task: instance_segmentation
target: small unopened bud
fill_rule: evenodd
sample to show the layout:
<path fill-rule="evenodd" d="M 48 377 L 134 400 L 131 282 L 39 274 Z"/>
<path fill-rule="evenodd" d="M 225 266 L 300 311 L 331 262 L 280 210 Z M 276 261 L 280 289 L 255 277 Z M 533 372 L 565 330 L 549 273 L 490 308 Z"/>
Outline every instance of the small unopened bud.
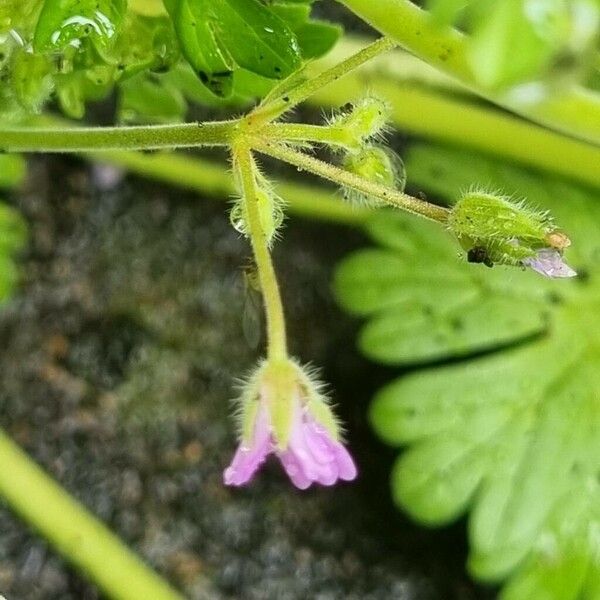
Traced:
<path fill-rule="evenodd" d="M 231 463 L 224 473 L 224 484 L 238 486 L 248 483 L 271 452 L 278 457 L 291 480 L 298 488 L 304 489 L 315 483 L 331 486 L 339 480 L 352 480 L 358 475 L 353 460 L 340 439 L 340 428 L 325 398 L 321 392 L 322 385 L 314 379 L 313 375 L 293 361 L 287 360 L 261 363 L 243 387 L 238 415 L 240 420 L 240 444 Z"/>
<path fill-rule="evenodd" d="M 503 196 L 479 191 L 470 191 L 462 196 L 452 209 L 448 221 L 448 226 L 466 251 L 469 262 L 484 263 L 487 267 L 495 264 L 527 266 L 540 273 L 549 277 L 572 277 L 576 273 L 562 261 L 562 251 L 570 245 L 570 240 L 565 234 L 555 229 L 548 214 L 531 209 L 522 202 L 515 202 Z"/>
<path fill-rule="evenodd" d="M 351 151 L 358 151 L 368 140 L 379 139 L 383 136 L 388 125 L 390 110 L 389 104 L 380 98 L 369 96 L 351 105 L 335 116 L 329 121 L 329 125 L 342 127 L 347 134 L 347 149 Z"/>
<path fill-rule="evenodd" d="M 277 237 L 277 233 L 283 222 L 284 218 L 284 202 L 282 198 L 273 192 L 268 181 L 260 174 L 257 181 L 256 195 L 255 199 L 258 209 L 261 227 L 267 239 L 270 246 Z M 235 202 L 230 211 L 230 221 L 233 227 L 240 233 L 247 237 L 249 236 L 249 230 L 247 220 L 246 206 L 244 198 L 238 198 Z"/>
<path fill-rule="evenodd" d="M 344 169 L 357 175 L 371 182 L 403 191 L 406 183 L 406 174 L 403 162 L 399 156 L 389 148 L 381 146 L 366 146 L 360 152 L 346 154 L 342 165 Z M 379 206 L 383 204 L 380 200 L 349 188 L 344 188 L 344 198 L 353 203 Z"/>

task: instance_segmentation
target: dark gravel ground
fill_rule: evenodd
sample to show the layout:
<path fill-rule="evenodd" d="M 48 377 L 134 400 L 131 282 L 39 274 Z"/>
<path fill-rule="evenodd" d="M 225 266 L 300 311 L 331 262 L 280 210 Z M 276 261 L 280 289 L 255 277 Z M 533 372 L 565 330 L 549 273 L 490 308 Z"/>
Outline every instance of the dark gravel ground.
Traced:
<path fill-rule="evenodd" d="M 55 158 L 33 159 L 26 188 L 11 198 L 30 222 L 31 241 L 23 263 L 24 282 L 20 294 L 0 315 L 0 420 L 11 436 L 72 493 L 189 598 L 259 600 L 492 600 L 494 592 L 476 587 L 464 573 L 466 549 L 463 523 L 443 531 L 427 531 L 409 522 L 391 506 L 386 478 L 394 453 L 373 438 L 364 417 L 370 396 L 392 373 L 367 362 L 354 351 L 355 323 L 336 308 L 330 293 L 330 276 L 339 257 L 365 242 L 357 232 L 291 219 L 276 253 L 288 315 L 293 354 L 324 367 L 324 378 L 331 384 L 362 474 L 356 484 L 299 492 L 293 489 L 276 465 L 271 462 L 250 488 L 232 491 L 221 486 L 221 474 L 235 447 L 230 408 L 232 380 L 252 367 L 260 353 L 244 324 L 253 319 L 241 272 L 250 259 L 248 245 L 230 228 L 223 204 L 130 177 L 108 189 L 95 169 L 75 159 Z M 5 509 L 0 509 L 0 592 L 10 600 L 93 600 L 102 596 Z M 320 11 L 331 17 L 333 3 L 322 3 Z"/>
<path fill-rule="evenodd" d="M 364 416 L 370 395 L 391 374 L 360 359 L 353 346 L 354 323 L 334 306 L 329 287 L 331 272 L 340 256 L 363 242 L 359 234 L 339 228 L 291 220 L 277 253 L 295 355 L 323 366 L 348 427 L 350 442 L 362 470 L 357 484 L 303 492 L 295 491 L 273 462 L 248 490 L 232 491 L 221 486 L 221 473 L 234 448 L 233 424 L 229 416 L 232 379 L 252 366 L 260 351 L 250 346 L 243 324 L 249 305 L 241 269 L 249 261 L 248 246 L 230 227 L 222 204 L 130 177 L 111 191 L 100 191 L 93 168 L 74 159 L 33 159 L 26 189 L 13 197 L 30 223 L 31 243 L 23 265 L 25 280 L 21 295 L 0 316 L 1 420 L 11 435 L 71 492 L 192 599 L 330 599 L 473 600 L 493 597 L 471 584 L 464 574 L 465 547 L 463 526 L 437 533 L 415 527 L 390 506 L 386 477 L 393 454 L 371 437 Z M 5 509 L 0 514 L 0 588 L 9 600 L 94 599 L 99 595 Z"/>

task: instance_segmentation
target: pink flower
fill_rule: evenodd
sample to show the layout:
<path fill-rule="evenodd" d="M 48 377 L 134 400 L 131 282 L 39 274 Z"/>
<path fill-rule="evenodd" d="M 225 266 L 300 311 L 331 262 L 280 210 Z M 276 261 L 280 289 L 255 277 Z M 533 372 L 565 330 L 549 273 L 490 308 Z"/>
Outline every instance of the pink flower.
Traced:
<path fill-rule="evenodd" d="M 569 278 L 578 275 L 575 271 L 565 263 L 560 252 L 553 248 L 544 248 L 537 251 L 536 257 L 527 258 L 522 261 L 524 265 L 547 277 L 554 278 Z"/>
<path fill-rule="evenodd" d="M 318 393 L 313 389 L 309 390 L 304 386 L 296 385 L 291 389 L 292 397 L 287 399 L 285 410 L 287 413 L 277 432 L 269 408 L 270 403 L 277 395 L 268 382 L 260 386 L 259 397 L 250 401 L 259 403 L 257 410 L 248 412 L 249 418 L 253 420 L 247 436 L 240 444 L 229 467 L 224 471 L 223 479 L 226 485 L 240 486 L 248 483 L 271 453 L 277 456 L 293 484 L 300 489 L 305 489 L 314 483 L 330 486 L 341 480 L 349 481 L 356 478 L 357 470 L 353 460 L 348 451 L 338 439 L 336 429 L 332 430 L 333 418 L 328 407 L 319 396 L 310 396 Z M 319 422 L 317 414 L 324 418 L 325 423 Z M 315 407 L 314 402 L 323 402 Z M 318 410 L 311 411 L 311 405 Z M 301 391 L 308 395 L 301 395 Z"/>

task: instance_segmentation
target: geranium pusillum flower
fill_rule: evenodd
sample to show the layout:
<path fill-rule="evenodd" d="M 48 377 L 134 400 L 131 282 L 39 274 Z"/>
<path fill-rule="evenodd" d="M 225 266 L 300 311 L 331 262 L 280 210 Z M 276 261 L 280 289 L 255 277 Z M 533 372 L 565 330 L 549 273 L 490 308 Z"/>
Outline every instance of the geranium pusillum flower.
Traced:
<path fill-rule="evenodd" d="M 537 251 L 536 256 L 529 258 L 522 259 L 522 264 L 547 277 L 554 278 L 569 278 L 578 275 L 572 268 L 565 263 L 560 252 L 553 248 L 544 248 Z"/>
<path fill-rule="evenodd" d="M 566 278 L 576 276 L 576 272 L 567 265 L 563 259 L 563 251 L 570 246 L 571 242 L 567 235 L 555 227 L 549 214 L 529 208 L 523 201 L 516 202 L 507 197 L 476 190 L 472 190 L 462 195 L 450 212 L 448 224 L 460 243 L 467 251 L 467 259 L 471 262 L 482 263 L 489 267 L 495 264 L 522 266 L 528 267 L 542 275 L 553 278 Z"/>
<path fill-rule="evenodd" d="M 292 361 L 283 361 L 273 364 L 263 362 L 247 383 L 242 394 L 240 415 L 242 432 L 240 444 L 231 463 L 224 473 L 225 485 L 239 486 L 247 484 L 271 453 L 277 456 L 293 484 L 300 489 L 305 489 L 314 483 L 329 486 L 340 480 L 353 480 L 357 474 L 356 466 L 348 451 L 340 441 L 339 427 L 324 397 L 319 391 L 319 385 L 298 365 Z"/>

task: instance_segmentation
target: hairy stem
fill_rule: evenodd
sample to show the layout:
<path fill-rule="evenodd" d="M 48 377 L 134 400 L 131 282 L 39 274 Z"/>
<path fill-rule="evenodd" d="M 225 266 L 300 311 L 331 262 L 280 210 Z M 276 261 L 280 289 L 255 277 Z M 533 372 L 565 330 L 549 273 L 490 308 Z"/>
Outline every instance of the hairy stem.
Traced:
<path fill-rule="evenodd" d="M 351 146 L 356 144 L 353 136 L 344 126 L 327 126 L 296 123 L 274 123 L 263 126 L 260 131 L 261 135 L 273 141 L 317 143 L 322 143 L 335 146 Z"/>
<path fill-rule="evenodd" d="M 329 69 L 284 93 L 272 100 L 258 106 L 249 116 L 254 122 L 266 122 L 271 121 L 305 100 L 318 90 L 358 68 L 366 62 L 394 47 L 397 43 L 388 38 L 380 38 L 362 50 L 356 53 Z"/>
<path fill-rule="evenodd" d="M 252 146 L 260 152 L 296 166 L 297 168 L 311 172 L 338 184 L 343 185 L 380 200 L 384 203 L 395 207 L 427 218 L 445 224 L 449 213 L 448 209 L 443 208 L 382 185 L 370 182 L 349 172 L 277 143 L 261 139 L 255 139 Z"/>
<path fill-rule="evenodd" d="M 554 94 L 548 94 L 538 99 L 520 97 L 483 88 L 475 81 L 467 60 L 467 38 L 455 29 L 448 27 L 437 27 L 432 23 L 428 13 L 407 0 L 338 0 L 378 30 L 394 39 L 401 46 L 444 72 L 457 78 L 476 93 L 534 121 L 600 145 L 600 94 L 575 85 L 566 88 Z"/>
<path fill-rule="evenodd" d="M 239 122 L 237 120 L 228 121 L 166 125 L 122 127 L 61 127 L 9 128 L 0 130 L 0 150 L 7 152 L 76 152 L 110 150 L 141 150 L 170 149 L 179 147 L 210 146 L 227 146 Z"/>
<path fill-rule="evenodd" d="M 183 600 L 181 596 L 131 552 L 109 529 L 94 517 L 55 482 L 16 445 L 5 433 L 0 430 L 0 494 L 9 507 L 48 540 L 65 558 L 92 578 L 108 597 L 119 600 L 138 600 L 142 598 L 157 600 Z"/>
<path fill-rule="evenodd" d="M 243 200 L 245 204 L 249 234 L 259 277 L 267 321 L 267 357 L 271 360 L 285 360 L 287 356 L 287 345 L 284 312 L 280 292 L 265 233 L 262 229 L 257 199 L 255 175 L 256 169 L 249 147 L 242 141 L 232 147 L 233 163 L 242 188 Z"/>

